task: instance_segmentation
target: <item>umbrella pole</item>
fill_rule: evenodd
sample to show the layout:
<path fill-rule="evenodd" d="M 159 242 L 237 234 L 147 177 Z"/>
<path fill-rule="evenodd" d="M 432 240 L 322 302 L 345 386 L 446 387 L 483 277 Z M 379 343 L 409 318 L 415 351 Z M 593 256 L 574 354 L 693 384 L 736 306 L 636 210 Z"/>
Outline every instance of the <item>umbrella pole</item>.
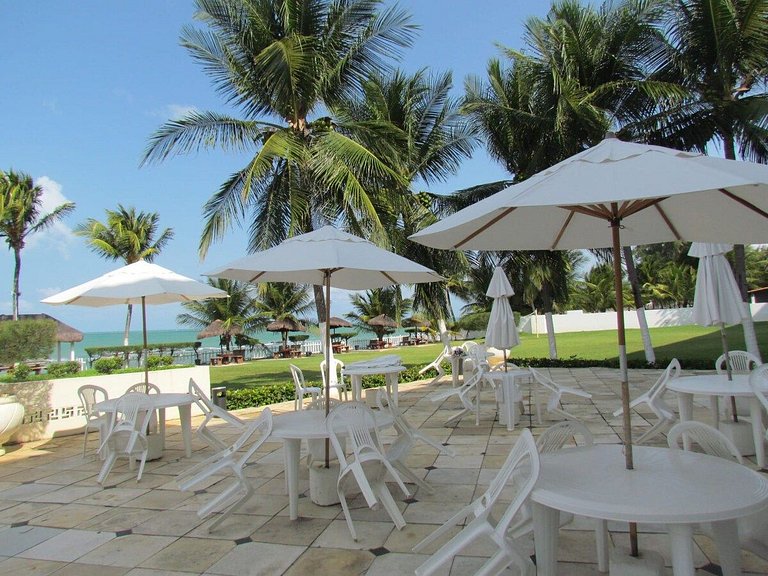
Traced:
<path fill-rule="evenodd" d="M 725 358 L 727 377 L 729 382 L 733 380 L 732 373 L 732 367 L 729 355 L 729 350 L 725 328 L 725 326 L 722 322 L 720 325 L 720 332 L 723 351 Z M 738 417 L 735 396 L 730 396 L 730 401 L 733 421 L 738 423 Z"/>
<path fill-rule="evenodd" d="M 623 303 L 620 230 L 621 221 L 620 217 L 614 217 L 611 221 L 614 280 L 617 320 L 617 334 L 621 380 L 621 397 L 623 412 L 623 422 L 625 466 L 628 470 L 633 469 L 633 460 L 631 430 L 631 418 L 629 404 L 629 397 L 628 378 Z M 635 523 L 629 523 L 630 552 L 633 557 L 639 556 L 638 545 L 637 527 Z M 614 214 L 618 211 L 617 203 L 611 203 Z"/>
<path fill-rule="evenodd" d="M 327 269 L 324 273 L 325 279 L 325 331 L 323 338 L 325 343 L 324 347 L 325 369 L 325 412 L 327 418 L 330 408 L 330 309 L 331 283 L 331 271 Z M 330 446 L 329 438 L 325 439 L 325 465 L 328 469 L 330 465 Z"/>
<path fill-rule="evenodd" d="M 143 354 L 144 368 L 145 384 L 149 384 L 148 373 L 148 354 L 147 333 L 146 310 L 145 296 L 142 296 L 141 300 L 142 306 L 142 315 L 143 337 Z M 148 385 L 147 390 L 148 392 Z"/>

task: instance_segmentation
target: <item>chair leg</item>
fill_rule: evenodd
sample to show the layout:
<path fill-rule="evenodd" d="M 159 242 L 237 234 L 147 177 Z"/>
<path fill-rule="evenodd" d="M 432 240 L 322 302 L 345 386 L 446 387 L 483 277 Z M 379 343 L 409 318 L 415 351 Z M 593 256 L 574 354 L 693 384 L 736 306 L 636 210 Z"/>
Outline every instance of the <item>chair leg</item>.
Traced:
<path fill-rule="evenodd" d="M 254 491 L 250 483 L 243 479 L 241 483 L 242 488 L 244 488 L 244 492 L 242 496 L 236 500 L 224 510 L 222 512 L 218 518 L 208 527 L 208 532 L 210 532 L 217 527 L 237 509 L 250 499 L 254 492 Z"/>
<path fill-rule="evenodd" d="M 406 525 L 406 523 L 394 499 L 382 478 L 376 482 L 374 484 L 373 488 L 377 494 L 379 500 L 384 508 L 387 512 L 397 528 L 400 530 Z"/>
<path fill-rule="evenodd" d="M 106 458 L 99 474 L 97 478 L 97 483 L 102 484 L 110 472 L 116 460 L 117 456 L 116 452 L 114 450 L 110 450 Z"/>
<path fill-rule="evenodd" d="M 671 421 L 667 419 L 662 418 L 649 430 L 647 431 L 637 439 L 636 443 L 641 444 L 650 439 L 661 433 L 662 431 Z"/>
<path fill-rule="evenodd" d="M 340 486 L 341 485 L 337 485 L 337 491 L 343 511 L 348 528 L 352 537 L 355 542 L 357 541 L 357 536 L 352 520 L 346 499 L 344 492 Z"/>
<path fill-rule="evenodd" d="M 429 493 L 434 493 L 434 488 L 424 480 L 419 477 L 409 468 L 403 463 L 399 461 L 391 461 L 392 465 L 396 468 L 398 472 L 417 485 Z"/>
<path fill-rule="evenodd" d="M 87 423 L 84 432 L 83 452 L 82 456 L 85 457 L 86 455 L 87 444 L 88 432 L 89 429 Z"/>

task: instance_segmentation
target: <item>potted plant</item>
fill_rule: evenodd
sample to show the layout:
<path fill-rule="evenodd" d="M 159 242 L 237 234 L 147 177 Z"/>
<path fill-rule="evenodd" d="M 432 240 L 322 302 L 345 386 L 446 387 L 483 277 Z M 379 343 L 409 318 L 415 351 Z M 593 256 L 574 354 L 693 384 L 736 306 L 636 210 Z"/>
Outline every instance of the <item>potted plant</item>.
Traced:
<path fill-rule="evenodd" d="M 13 382 L 22 382 L 28 379 L 31 371 L 25 360 L 32 358 L 48 357 L 52 351 L 55 342 L 56 324 L 49 320 L 7 320 L 0 323 L 0 364 L 10 366 L 8 373 Z M 22 423 L 25 411 L 23 406 L 7 385 L 0 385 L 0 455 L 4 454 L 6 450 L 2 446 L 15 432 Z"/>

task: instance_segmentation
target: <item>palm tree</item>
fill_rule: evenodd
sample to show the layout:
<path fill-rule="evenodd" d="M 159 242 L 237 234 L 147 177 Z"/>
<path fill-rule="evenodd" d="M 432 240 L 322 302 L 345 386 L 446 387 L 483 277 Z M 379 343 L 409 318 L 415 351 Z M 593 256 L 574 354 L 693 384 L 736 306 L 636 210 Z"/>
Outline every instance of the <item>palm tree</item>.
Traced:
<path fill-rule="evenodd" d="M 108 260 L 115 261 L 121 260 L 127 265 L 141 260 L 152 261 L 172 238 L 174 234 L 172 228 L 165 228 L 158 237 L 159 217 L 158 213 L 139 212 L 133 207 L 126 208 L 119 204 L 116 210 L 106 210 L 106 219 L 103 223 L 93 218 L 89 219 L 75 228 L 75 234 L 85 238 L 87 244 L 92 251 Z M 132 315 L 132 305 L 128 303 L 124 335 L 124 345 L 127 347 Z"/>
<path fill-rule="evenodd" d="M 184 28 L 181 44 L 200 62 L 226 100 L 240 109 L 244 118 L 236 118 L 212 112 L 194 112 L 181 119 L 166 123 L 152 136 L 143 162 L 160 161 L 170 156 L 210 148 L 253 152 L 250 162 L 225 181 L 204 207 L 205 223 L 199 246 L 202 255 L 234 225 L 249 220 L 249 249 L 253 251 L 273 246 L 287 237 L 312 230 L 317 224 L 334 223 L 379 239 L 387 237 L 376 210 L 378 200 L 365 184 L 373 178 L 402 181 L 399 175 L 351 135 L 364 129 L 360 126 L 349 126 L 332 116 L 338 106 L 361 90 L 363 82 L 375 72 L 389 69 L 388 60 L 411 43 L 415 29 L 406 14 L 395 6 L 383 9 L 382 0 L 196 0 L 197 17 L 208 29 Z M 325 304 L 321 287 L 314 287 L 318 317 L 324 317 Z"/>
<path fill-rule="evenodd" d="M 726 158 L 735 160 L 739 156 L 743 159 L 759 162 L 768 162 L 768 30 L 768 0 L 668 0 L 666 27 L 669 32 L 670 49 L 668 58 L 658 71 L 658 78 L 677 83 L 685 90 L 686 98 L 662 109 L 658 116 L 652 116 L 645 125 L 650 140 L 677 148 L 705 151 L 708 145 L 719 143 Z M 736 245 L 734 253 L 734 273 L 744 301 L 748 300 L 744 246 Z M 751 316 L 743 324 L 748 350 L 760 357 Z"/>
<path fill-rule="evenodd" d="M 4 238 L 9 248 L 14 252 L 14 270 L 12 290 L 12 305 L 13 319 L 18 321 L 20 292 L 19 288 L 21 265 L 21 252 L 25 246 L 27 238 L 32 234 L 49 228 L 75 209 L 75 204 L 71 202 L 62 203 L 47 214 L 42 214 L 43 189 L 39 186 L 34 185 L 32 178 L 27 174 L 11 170 L 7 172 L 0 171 L 0 238 Z"/>
<path fill-rule="evenodd" d="M 206 327 L 216 320 L 222 321 L 224 332 L 221 337 L 222 345 L 229 349 L 232 336 L 233 326 L 239 326 L 245 333 L 253 331 L 265 325 L 269 321 L 259 310 L 258 304 L 255 296 L 255 288 L 252 284 L 218 278 L 208 278 L 208 284 L 216 288 L 223 290 L 228 293 L 228 298 L 218 298 L 181 303 L 187 312 L 178 315 L 176 319 L 178 324 L 195 328 L 200 330 Z"/>
<path fill-rule="evenodd" d="M 368 321 L 375 317 L 384 314 L 399 323 L 405 315 L 409 313 L 412 307 L 412 299 L 403 298 L 399 286 L 390 287 L 368 290 L 364 293 L 355 293 L 350 298 L 353 310 L 346 314 L 346 318 L 362 330 L 375 332 L 379 341 L 390 330 L 386 327 L 369 325 Z"/>
<path fill-rule="evenodd" d="M 305 316 L 313 307 L 312 299 L 309 294 L 307 286 L 289 283 L 272 282 L 259 284 L 257 297 L 254 303 L 256 309 L 261 316 L 266 319 L 265 324 L 271 321 L 290 320 L 300 323 L 307 323 Z M 287 347 L 287 332 L 283 332 L 283 347 Z"/>
<path fill-rule="evenodd" d="M 467 83 L 465 108 L 486 136 L 490 154 L 504 163 L 518 182 L 600 141 L 611 127 L 618 126 L 625 137 L 634 135 L 634 124 L 646 116 L 661 96 L 674 97 L 682 91 L 670 83 L 648 79 L 648 70 L 659 58 L 665 46 L 662 35 L 656 26 L 661 14 L 659 3 L 649 0 L 626 0 L 616 3 L 607 2 L 597 9 L 574 0 L 564 0 L 553 5 L 546 19 L 532 18 L 526 22 L 525 51 L 504 50 L 512 65 L 506 70 L 497 59 L 488 64 L 486 81 L 473 80 Z M 562 264 L 556 259 L 539 258 L 540 263 Z M 653 349 L 646 347 L 648 362 L 653 362 Z M 640 316 L 643 312 L 642 301 L 635 304 Z M 562 270 L 556 276 L 567 277 L 566 271 Z"/>

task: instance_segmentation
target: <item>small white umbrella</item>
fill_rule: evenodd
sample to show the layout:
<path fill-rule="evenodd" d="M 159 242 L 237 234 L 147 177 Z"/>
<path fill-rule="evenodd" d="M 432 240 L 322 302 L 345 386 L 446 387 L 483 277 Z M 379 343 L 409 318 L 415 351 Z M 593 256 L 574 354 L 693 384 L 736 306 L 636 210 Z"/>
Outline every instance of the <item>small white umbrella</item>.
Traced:
<path fill-rule="evenodd" d="M 224 291 L 179 274 L 155 264 L 148 263 L 142 260 L 107 273 L 99 277 L 44 299 L 43 303 L 55 305 L 69 304 L 96 307 L 124 304 L 141 304 L 142 312 L 143 346 L 145 373 L 145 382 L 148 382 L 146 304 L 161 304 L 228 297 L 228 294 Z"/>
<path fill-rule="evenodd" d="M 330 360 L 331 348 L 330 341 L 331 287 L 353 290 L 378 288 L 398 284 L 409 284 L 444 280 L 439 274 L 413 261 L 383 249 L 364 239 L 338 230 L 331 226 L 325 226 L 315 231 L 290 238 L 271 248 L 232 262 L 210 272 L 206 275 L 254 283 L 263 282 L 287 282 L 325 286 L 326 313 L 324 324 L 324 337 L 326 398 L 330 396 Z M 326 414 L 330 407 L 326 401 Z"/>
<path fill-rule="evenodd" d="M 506 275 L 501 267 L 497 266 L 490 281 L 486 295 L 494 299 L 492 305 L 485 340 L 486 345 L 503 350 L 504 359 L 504 368 L 507 372 L 507 359 L 506 355 L 507 349 L 517 346 L 520 342 L 513 312 L 508 298 L 514 295 L 514 291 Z"/>
<path fill-rule="evenodd" d="M 719 326 L 728 379 L 732 379 L 731 363 L 728 355 L 729 351 L 725 326 L 743 322 L 744 307 L 739 287 L 735 279 L 730 265 L 725 256 L 734 247 L 730 244 L 703 243 L 693 242 L 687 255 L 699 258 L 694 299 L 693 316 L 696 323 L 705 326 Z M 733 417 L 737 420 L 735 398 L 731 397 Z"/>

